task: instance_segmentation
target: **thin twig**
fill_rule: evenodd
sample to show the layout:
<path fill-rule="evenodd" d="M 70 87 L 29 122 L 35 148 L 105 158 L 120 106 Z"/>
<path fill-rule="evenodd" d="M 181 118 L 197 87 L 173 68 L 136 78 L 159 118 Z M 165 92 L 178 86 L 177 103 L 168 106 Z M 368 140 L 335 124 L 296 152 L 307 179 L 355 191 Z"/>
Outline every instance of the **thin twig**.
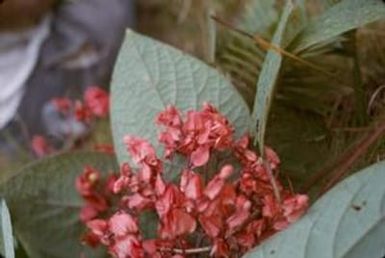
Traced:
<path fill-rule="evenodd" d="M 335 184 L 348 172 L 350 167 L 363 155 L 367 152 L 368 148 L 373 144 L 381 137 L 385 134 L 385 120 L 380 125 L 374 128 L 366 135 L 362 138 L 355 144 L 346 151 L 330 166 L 328 166 L 324 169 L 314 174 L 305 184 L 302 188 L 300 192 L 307 192 L 318 182 L 330 174 L 334 176 L 327 182 L 327 183 L 323 190 L 329 189 L 331 187 Z"/>
<path fill-rule="evenodd" d="M 375 100 L 381 91 L 385 89 L 385 85 L 381 85 L 381 86 L 377 88 L 373 94 L 371 95 L 368 105 L 367 110 L 367 114 L 369 115 Z"/>
<path fill-rule="evenodd" d="M 371 128 L 367 127 L 340 127 L 336 128 L 332 128 L 331 130 L 334 132 L 344 132 L 357 133 L 361 133 L 369 130 Z"/>
<path fill-rule="evenodd" d="M 197 254 L 210 252 L 212 248 L 212 246 L 207 246 L 203 247 L 193 248 L 188 249 L 170 248 L 160 248 L 161 253 L 162 252 L 172 252 L 176 254 Z M 226 236 L 226 239 L 240 232 L 250 223 L 260 215 L 260 210 L 256 210 L 240 225 L 233 230 L 230 234 Z"/>
<path fill-rule="evenodd" d="M 252 39 L 253 40 L 261 47 L 266 51 L 271 49 L 277 52 L 282 55 L 290 58 L 294 60 L 315 70 L 335 79 L 339 79 L 336 75 L 332 73 L 327 71 L 321 67 L 317 65 L 303 59 L 281 48 L 280 47 L 269 42 L 258 35 L 253 35 L 234 27 L 233 25 L 228 22 L 227 22 L 216 16 L 211 16 L 212 19 L 221 24 L 240 34 Z"/>
<path fill-rule="evenodd" d="M 275 178 L 273 174 L 269 163 L 265 160 L 263 160 L 263 164 L 268 174 L 270 181 L 271 185 L 272 185 L 275 197 L 277 201 L 277 202 L 281 204 L 281 200 L 280 191 L 279 191 L 277 183 Z"/>
<path fill-rule="evenodd" d="M 342 162 L 333 172 L 332 177 L 326 184 L 321 193 L 325 192 L 332 187 L 348 172 L 350 167 L 363 155 L 365 154 L 371 145 L 375 143 L 378 139 L 384 135 L 385 131 L 385 122 L 383 122 L 370 133 L 365 138 L 360 141 L 355 149 L 351 154 L 346 156 L 345 162 Z"/>
<path fill-rule="evenodd" d="M 160 251 L 167 252 L 172 252 L 176 254 L 194 254 L 210 252 L 212 248 L 211 246 L 204 246 L 206 247 L 194 248 L 188 249 L 170 248 L 160 248 Z"/>

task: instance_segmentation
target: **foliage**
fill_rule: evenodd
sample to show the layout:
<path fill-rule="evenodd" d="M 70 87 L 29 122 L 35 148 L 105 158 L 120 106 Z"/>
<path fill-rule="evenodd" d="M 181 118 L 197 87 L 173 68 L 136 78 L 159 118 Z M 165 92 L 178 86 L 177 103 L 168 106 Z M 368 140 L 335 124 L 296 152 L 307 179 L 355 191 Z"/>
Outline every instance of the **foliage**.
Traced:
<path fill-rule="evenodd" d="M 128 134 L 147 138 L 154 147 L 157 157 L 175 152 L 173 161 L 165 164 L 164 173 L 168 184 L 177 184 L 182 173 L 184 179 L 199 172 L 181 173 L 186 164 L 181 149 L 175 150 L 170 139 L 162 139 L 169 145 L 164 154 L 156 139 L 157 131 L 153 124 L 156 114 L 172 104 L 183 112 L 195 110 L 205 102 L 211 102 L 235 127 L 235 139 L 248 132 L 257 136 L 261 154 L 255 167 L 265 169 L 265 186 L 269 186 L 269 197 L 274 196 L 272 203 L 280 199 L 280 179 L 296 189 L 300 186 L 315 197 L 325 192 L 350 173 L 384 157 L 383 86 L 385 61 L 381 33 L 382 23 L 369 24 L 385 16 L 385 3 L 377 0 L 319 0 L 299 1 L 245 0 L 244 10 L 230 0 L 233 12 L 225 12 L 221 1 L 186 1 L 181 14 L 169 16 L 170 20 L 180 22 L 172 29 L 182 28 L 188 18 L 197 19 L 189 31 L 199 30 L 198 44 L 184 47 L 209 62 L 212 67 L 171 47 L 128 30 L 116 64 L 112 83 L 111 124 L 116 153 L 120 165 L 128 161 L 123 137 Z M 83 201 L 75 192 L 75 180 L 87 165 L 91 167 L 83 178 L 83 183 L 93 178 L 94 170 L 105 173 L 118 170 L 114 157 L 105 154 L 79 152 L 49 157 L 29 165 L 15 174 L 2 175 L 0 191 L 9 208 L 14 234 L 19 243 L 16 256 L 24 249 L 27 257 L 78 257 L 86 253 L 94 257 L 105 257 L 106 253 L 84 247 L 79 240 L 84 229 L 81 220 L 100 217 L 105 221 L 112 216 L 107 210 L 109 202 L 119 201 L 110 196 L 105 200 L 82 191 Z M 384 212 L 383 163 L 379 163 L 344 181 L 324 195 L 300 221 L 257 247 L 248 257 L 367 257 L 374 255 L 383 256 Z M 236 172 L 243 165 L 228 159 L 228 152 L 210 156 L 212 147 L 187 154 L 200 172 L 204 170 L 200 165 L 214 158 L 219 162 L 213 172 L 218 172 L 226 163 L 232 163 Z M 182 215 L 181 234 L 173 235 L 179 238 L 201 222 L 192 222 L 185 211 L 188 206 L 185 202 L 169 210 Z M 129 226 L 147 225 L 153 229 L 161 219 L 161 227 L 166 225 L 165 218 L 156 212 L 145 214 Z M 281 172 L 273 169 L 274 175 L 268 171 L 269 152 L 264 150 L 264 142 L 275 147 L 282 161 Z M 78 114 L 87 121 L 90 109 L 104 116 L 108 105 L 106 95 L 92 94 L 91 99 L 102 97 L 103 106 L 78 108 Z M 1 211 L 3 240 L 11 258 L 13 253 L 9 249 L 12 238 L 4 202 Z M 224 171 L 204 180 L 203 188 L 209 188 L 225 181 Z M 253 203 L 251 210 L 262 212 L 267 205 Z M 278 218 L 285 211 L 284 202 L 278 205 Z M 210 14 L 214 16 L 218 26 L 215 32 Z M 96 234 L 95 229 L 103 223 L 87 225 Z M 142 169 L 143 163 L 138 166 L 131 162 L 133 170 Z M 224 247 L 205 238 L 204 243 Z M 251 146 L 247 153 L 253 157 L 254 150 Z M 128 147 L 132 153 L 133 146 L 128 139 Z M 177 229 L 170 226 L 167 234 Z M 123 174 L 119 180 L 128 182 Z M 227 181 L 237 180 L 235 175 Z M 230 187 L 238 188 L 237 182 Z"/>
<path fill-rule="evenodd" d="M 123 137 L 128 134 L 134 135 L 148 139 L 156 147 L 158 155 L 162 154 L 161 149 L 156 141 L 156 128 L 152 124 L 157 113 L 165 109 L 167 105 L 174 105 L 183 111 L 191 109 L 196 109 L 205 102 L 211 103 L 234 124 L 237 137 L 248 131 L 250 123 L 250 117 L 248 109 L 241 97 L 227 80 L 219 72 L 198 60 L 166 45 L 130 31 L 128 31 L 116 64 L 112 82 L 111 105 L 111 120 L 114 142 L 119 162 L 122 163 L 127 160 Z"/>
<path fill-rule="evenodd" d="M 385 162 L 380 162 L 361 171 L 342 182 L 317 201 L 303 218 L 285 231 L 274 236 L 259 247 L 249 253 L 244 257 L 253 258 L 272 257 L 270 258 L 284 257 L 289 258 L 293 257 L 297 258 L 304 257 L 308 258 L 319 257 L 347 257 L 351 258 L 368 257 L 383 257 L 384 253 L 385 240 L 383 236 L 385 231 L 385 191 L 384 176 Z"/>
<path fill-rule="evenodd" d="M 259 143 L 261 152 L 263 155 L 264 142 L 266 126 L 274 91 L 275 86 L 282 62 L 282 55 L 275 49 L 270 49 L 267 54 L 257 83 L 257 90 L 252 116 L 256 121 L 253 126 L 257 127 L 256 141 Z M 291 1 L 288 1 L 283 12 L 281 19 L 272 39 L 272 43 L 276 46 L 280 46 L 283 40 L 283 36 L 290 16 L 294 7 Z"/>
<path fill-rule="evenodd" d="M 1 225 L 0 223 L 1 233 L 0 241 L 1 247 L 0 245 L 1 254 L 5 256 L 5 258 L 13 258 L 15 257 L 14 248 L 14 240 L 12 230 L 12 226 L 9 212 L 8 208 L 4 199 L 1 199 L 0 214 Z"/>
<path fill-rule="evenodd" d="M 20 243 L 30 258 L 39 257 L 79 257 L 81 253 L 86 251 L 79 241 L 82 230 L 79 215 L 80 210 L 83 205 L 81 198 L 77 194 L 74 183 L 76 177 L 87 163 L 97 168 L 106 173 L 116 170 L 116 164 L 113 157 L 98 153 L 75 153 L 62 154 L 41 160 L 27 166 L 11 177 L 5 184 L 1 185 L 0 190 L 1 195 L 5 199 L 10 210 L 14 232 Z M 103 257 L 103 255 L 98 255 L 92 252 L 92 257 Z"/>
<path fill-rule="evenodd" d="M 230 75 L 234 84 L 243 95 L 250 107 L 255 106 L 254 114 L 263 114 L 260 107 L 264 102 L 258 101 L 254 103 L 255 92 L 265 90 L 256 86 L 261 79 L 260 72 L 271 59 L 265 58 L 267 52 L 274 52 L 283 58 L 282 66 L 269 91 L 263 96 L 271 96 L 271 111 L 262 122 L 267 124 L 266 135 L 266 143 L 276 148 L 285 162 L 281 170 L 292 179 L 294 186 L 301 186 L 310 175 L 325 169 L 338 160 L 339 155 L 366 135 L 377 123 L 378 115 L 369 118 L 367 112 L 369 98 L 380 84 L 369 85 L 366 75 L 374 66 L 379 67 L 374 60 L 378 59 L 375 54 L 369 55 L 357 50 L 369 48 L 376 42 L 362 39 L 367 38 L 359 33 L 368 29 L 359 27 L 384 17 L 385 5 L 380 1 L 345 0 L 341 1 L 306 1 L 293 1 L 294 9 L 286 25 L 283 42 L 280 46 L 270 43 L 279 22 L 284 6 L 276 3 L 280 1 L 256 1 L 250 0 L 236 22 L 232 24 L 219 22 L 219 45 L 217 51 L 217 64 L 225 73 Z M 362 153 L 355 165 L 369 164 L 373 162 L 372 155 L 377 152 L 371 148 L 369 152 Z M 373 60 L 364 67 L 363 58 Z M 378 73 L 376 80 L 381 81 L 383 74 Z M 353 28 L 357 31 L 345 33 Z M 262 94 L 257 94 L 257 98 L 262 98 Z M 352 20 L 351 17 L 360 17 Z"/>

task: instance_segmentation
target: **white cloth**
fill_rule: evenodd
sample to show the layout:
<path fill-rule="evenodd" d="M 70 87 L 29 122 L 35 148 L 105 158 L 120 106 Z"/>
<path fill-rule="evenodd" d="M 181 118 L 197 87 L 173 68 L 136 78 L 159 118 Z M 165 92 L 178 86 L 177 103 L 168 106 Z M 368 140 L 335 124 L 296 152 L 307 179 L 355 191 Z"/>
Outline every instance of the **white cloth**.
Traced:
<path fill-rule="evenodd" d="M 33 71 L 39 57 L 40 49 L 44 40 L 49 36 L 51 17 L 46 17 L 36 27 L 20 32 L 8 32 L 0 33 L 0 129 L 4 127 L 14 116 L 17 110 L 24 93 L 24 86 L 30 75 Z"/>

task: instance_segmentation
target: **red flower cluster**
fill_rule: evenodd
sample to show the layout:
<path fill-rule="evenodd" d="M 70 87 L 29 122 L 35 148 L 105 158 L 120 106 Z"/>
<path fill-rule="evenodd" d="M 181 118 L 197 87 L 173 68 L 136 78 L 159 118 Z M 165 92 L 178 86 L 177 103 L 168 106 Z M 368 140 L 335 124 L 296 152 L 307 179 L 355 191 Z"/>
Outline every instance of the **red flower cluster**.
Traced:
<path fill-rule="evenodd" d="M 209 104 L 205 104 L 202 111 L 188 111 L 186 121 L 182 121 L 180 114 L 175 107 L 170 106 L 157 117 L 157 124 L 164 126 L 167 129 L 159 135 L 159 141 L 165 145 L 166 151 L 165 157 L 168 158 L 175 152 L 180 153 L 190 158 L 191 163 L 196 167 L 201 166 L 208 163 L 210 151 L 217 150 L 221 151 L 231 147 L 233 130 L 227 119 L 220 114 Z"/>
<path fill-rule="evenodd" d="M 266 147 L 266 162 L 249 148 L 249 140 L 246 135 L 237 141 L 233 140 L 233 129 L 228 120 L 209 104 L 205 104 L 201 111 L 189 111 L 184 119 L 175 107 L 169 107 L 163 112 L 159 114 L 156 121 L 165 128 L 159 135 L 159 141 L 165 145 L 165 157 L 170 160 L 175 152 L 185 156 L 188 161 L 181 173 L 179 183 L 167 182 L 164 178 L 163 163 L 157 156 L 152 146 L 145 140 L 129 136 L 125 138 L 127 148 L 138 168 L 134 170 L 127 163 L 122 166 L 119 177 L 113 184 L 113 191 L 119 199 L 112 216 L 87 218 L 86 223 L 88 230 L 85 240 L 93 246 L 97 243 L 107 246 L 111 255 L 118 258 L 137 257 L 186 257 L 190 255 L 209 254 L 214 257 L 234 257 L 245 252 L 265 238 L 278 231 L 283 229 L 300 217 L 307 208 L 308 198 L 304 195 L 296 195 L 284 189 L 275 175 L 279 164 L 279 157 L 270 149 Z M 138 223 L 140 216 L 145 212 L 153 212 L 158 219 L 157 238 L 153 239 L 146 238 Z M 220 152 L 226 152 L 234 158 L 216 163 L 209 158 Z M 89 187 L 89 181 L 78 180 L 78 189 L 83 196 Z M 80 178 L 89 177 L 87 168 Z M 236 160 L 235 164 L 230 164 L 231 160 Z"/>
<path fill-rule="evenodd" d="M 83 101 L 78 100 L 74 101 L 66 97 L 55 98 L 51 100 L 51 102 L 58 112 L 59 112 L 65 116 L 74 117 L 81 122 L 89 124 L 96 118 L 104 118 L 108 116 L 109 110 L 109 94 L 104 90 L 96 86 L 92 86 L 87 88 L 85 92 L 84 91 Z M 39 159 L 47 155 L 54 153 L 55 151 L 54 147 L 50 145 L 49 141 L 43 135 L 34 135 L 31 142 L 31 146 L 32 150 Z M 96 145 L 95 148 L 96 151 L 104 152 L 109 154 L 114 153 L 110 145 L 105 144 L 103 145 Z"/>
<path fill-rule="evenodd" d="M 112 174 L 107 178 L 106 182 L 102 182 L 101 177 L 101 173 L 92 167 L 86 166 L 82 172 L 81 176 L 77 177 L 76 182 L 76 188 L 85 201 L 85 204 L 81 210 L 80 215 L 81 221 L 86 222 L 97 217 L 105 212 L 109 207 L 111 203 L 111 199 L 113 194 L 113 187 L 117 179 L 116 175 Z"/>
<path fill-rule="evenodd" d="M 73 111 L 75 116 L 79 121 L 90 123 L 94 118 L 103 118 L 107 116 L 109 111 L 109 94 L 104 90 L 96 86 L 92 86 L 87 88 L 85 92 L 84 91 L 83 101 L 77 100 L 75 102 L 65 97 L 59 98 L 55 98 L 51 101 L 56 108 L 58 110 L 64 114 L 68 114 Z"/>

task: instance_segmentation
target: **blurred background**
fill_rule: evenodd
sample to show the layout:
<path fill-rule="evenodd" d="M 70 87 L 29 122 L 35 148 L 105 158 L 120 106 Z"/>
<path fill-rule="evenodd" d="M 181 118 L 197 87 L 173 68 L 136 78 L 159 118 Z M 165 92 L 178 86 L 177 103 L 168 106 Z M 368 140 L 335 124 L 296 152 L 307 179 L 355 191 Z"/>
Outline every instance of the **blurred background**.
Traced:
<path fill-rule="evenodd" d="M 60 112 L 50 100 L 62 97 L 78 100 L 89 86 L 98 86 L 108 90 L 112 68 L 126 27 L 165 42 L 196 56 L 223 72 L 240 92 L 249 105 L 253 104 L 256 83 L 267 49 L 238 31 L 270 41 L 279 20 L 283 0 L 85 0 L 64 1 L 46 0 L 4 0 L 0 5 L 0 158 L 0 166 L 4 170 L 14 169 L 37 156 L 33 149 L 33 136 L 42 135 L 55 149 L 66 150 L 80 146 L 85 149 L 96 144 L 111 143 L 107 119 L 84 125 Z M 373 140 L 374 130 L 384 119 L 385 83 L 385 37 L 383 22 L 376 22 L 362 28 L 352 30 L 295 55 L 327 71 L 337 74 L 338 79 L 316 70 L 310 66 L 287 58 L 280 74 L 267 133 L 267 143 L 277 150 L 283 162 L 282 173 L 296 184 L 301 184 L 302 179 L 322 170 L 333 170 L 344 164 L 353 170 L 384 158 L 385 143 L 381 132 Z M 293 43 L 282 46 L 289 52 L 295 47 L 295 39 L 301 29 L 312 22 L 323 12 L 336 5 L 340 0 L 309 0 L 291 19 L 285 40 Z M 72 138 L 68 144 L 69 133 Z"/>
<path fill-rule="evenodd" d="M 50 152 L 54 149 L 63 151 L 77 147 L 80 140 L 82 148 L 87 143 L 93 145 L 99 142 L 110 142 L 108 120 L 84 124 L 73 117 L 75 112 L 65 113 L 60 107 L 67 99 L 73 101 L 81 98 L 87 88 L 96 86 L 108 90 L 113 65 L 126 28 L 130 28 L 173 45 L 201 58 L 207 56 L 207 11 L 209 7 L 206 1 L 191 1 L 173 0 L 169 1 L 137 0 L 77 0 L 73 1 L 63 0 L 5 0 L 0 3 L 0 83 L 1 87 L 0 98 L 0 167 L 5 167 L 13 170 L 23 164 Z M 236 14 L 243 5 L 240 1 L 218 1 L 212 6 L 227 16 Z"/>

